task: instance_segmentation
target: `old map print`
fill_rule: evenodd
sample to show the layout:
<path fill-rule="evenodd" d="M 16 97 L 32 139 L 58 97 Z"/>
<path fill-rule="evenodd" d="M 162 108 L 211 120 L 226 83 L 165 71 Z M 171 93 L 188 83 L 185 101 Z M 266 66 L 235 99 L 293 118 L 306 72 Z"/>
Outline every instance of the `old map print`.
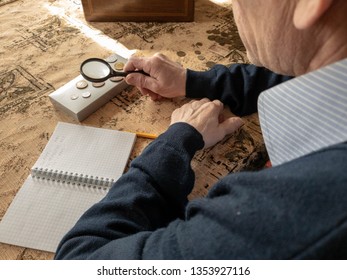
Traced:
<path fill-rule="evenodd" d="M 218 63 L 226 65 L 239 62 L 247 62 L 244 48 L 239 37 L 232 17 L 231 0 L 218 4 L 208 0 L 195 0 L 195 22 L 165 23 L 144 22 L 140 23 L 122 22 L 85 22 L 81 2 L 74 0 L 37 0 L 33 9 L 33 2 L 28 0 L 15 1 L 7 0 L 0 0 L 0 146 L 1 151 L 0 164 L 0 219 L 2 218 L 14 197 L 28 175 L 32 166 L 45 146 L 58 121 L 77 123 L 72 118 L 54 108 L 47 96 L 78 75 L 80 62 L 91 57 L 106 57 L 119 50 L 113 46 L 121 45 L 139 55 L 151 55 L 157 52 L 161 52 L 185 67 L 196 70 L 206 70 Z M 244 118 L 245 124 L 237 133 L 229 136 L 212 148 L 199 151 L 191 164 L 196 174 L 195 187 L 189 198 L 192 199 L 204 196 L 217 180 L 230 172 L 259 169 L 263 167 L 267 158 L 256 114 Z M 164 100 L 154 103 L 150 98 L 141 95 L 136 88 L 129 87 L 80 123 L 83 125 L 132 131 L 144 131 L 157 134 L 163 133 L 168 127 L 172 111 L 189 100 L 183 99 Z M 54 254 L 0 243 L 0 259 L 52 259 Z M 136 158 L 152 140 L 138 138 L 130 159 Z M 233 115 L 227 108 L 223 111 L 226 116 Z"/>

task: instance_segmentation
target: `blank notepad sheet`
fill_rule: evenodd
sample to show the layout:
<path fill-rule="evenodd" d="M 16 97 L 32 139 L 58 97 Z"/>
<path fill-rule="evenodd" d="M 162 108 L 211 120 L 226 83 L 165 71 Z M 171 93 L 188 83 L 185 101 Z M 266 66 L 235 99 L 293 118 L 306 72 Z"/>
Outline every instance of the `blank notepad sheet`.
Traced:
<path fill-rule="evenodd" d="M 136 136 L 132 133 L 118 131 L 64 123 L 58 123 L 58 125 L 41 155 L 32 168 L 46 168 L 55 171 L 61 171 L 86 175 L 117 179 L 122 175 Z"/>
<path fill-rule="evenodd" d="M 61 239 L 85 211 L 105 196 L 109 187 L 100 178 L 116 181 L 123 173 L 131 152 L 136 136 L 135 134 L 131 133 L 64 123 L 58 123 L 57 127 L 39 158 L 33 166 L 33 170 L 43 170 L 46 174 L 40 177 L 34 171 L 26 180 L 7 211 L 0 224 L 0 242 L 12 244 L 46 251 L 55 252 Z M 57 173 L 70 175 L 70 180 L 57 179 Z M 100 179 L 92 182 L 83 180 L 90 177 Z"/>

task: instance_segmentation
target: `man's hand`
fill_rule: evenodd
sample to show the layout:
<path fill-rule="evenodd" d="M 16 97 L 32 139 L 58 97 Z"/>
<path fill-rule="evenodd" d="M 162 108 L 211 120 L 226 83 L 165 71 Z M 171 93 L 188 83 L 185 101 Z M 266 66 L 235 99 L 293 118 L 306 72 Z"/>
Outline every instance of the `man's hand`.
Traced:
<path fill-rule="evenodd" d="M 172 114 L 171 119 L 171 124 L 181 122 L 185 122 L 193 126 L 196 130 L 200 132 L 202 136 L 205 143 L 204 149 L 212 146 L 224 138 L 226 135 L 234 132 L 244 124 L 241 118 L 237 117 L 232 117 L 224 120 L 221 115 L 223 108 L 223 104 L 218 100 L 211 101 L 205 97 L 204 99 L 197 101 L 192 101 L 175 110 Z"/>
<path fill-rule="evenodd" d="M 152 100 L 162 99 L 161 97 L 171 98 L 176 97 L 185 96 L 186 78 L 186 69 L 174 62 L 170 60 L 165 56 L 161 54 L 156 54 L 151 57 L 130 57 L 124 68 L 124 71 L 142 70 L 150 75 L 149 76 L 133 73 L 128 75 L 125 80 L 129 84 L 137 87 L 142 94 L 151 96 Z"/>

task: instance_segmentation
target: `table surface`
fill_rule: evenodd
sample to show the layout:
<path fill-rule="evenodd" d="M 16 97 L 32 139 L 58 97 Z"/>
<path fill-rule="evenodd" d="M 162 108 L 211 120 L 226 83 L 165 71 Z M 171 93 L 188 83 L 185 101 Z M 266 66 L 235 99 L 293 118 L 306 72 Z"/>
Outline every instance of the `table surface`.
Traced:
<path fill-rule="evenodd" d="M 232 19 L 231 0 L 220 6 L 207 0 L 197 0 L 195 6 L 195 21 L 190 23 L 89 23 L 85 21 L 81 4 L 77 1 L 62 0 L 52 1 L 37 0 L 33 10 L 31 1 L 2 0 L 0 4 L 0 18 L 1 26 L 0 39 L 0 139 L 0 220 L 28 175 L 31 168 L 44 148 L 58 121 L 78 123 L 70 117 L 55 109 L 49 101 L 48 95 L 78 75 L 79 64 L 88 57 L 108 57 L 111 53 L 130 54 L 129 50 L 135 50 L 140 55 L 151 55 L 157 52 L 162 52 L 185 67 L 197 70 L 206 70 L 216 63 L 227 64 L 239 62 L 246 62 L 245 53 Z M 215 146 L 198 152 L 192 163 L 196 176 L 195 188 L 188 198 L 193 199 L 204 196 L 216 181 L 230 172 L 258 169 L 263 166 L 266 154 L 257 116 L 253 115 L 244 118 L 246 124 L 240 131 L 227 137 Z M 159 134 L 165 131 L 169 124 L 172 111 L 189 100 L 185 99 L 166 100 L 155 102 L 140 94 L 136 88 L 129 87 L 120 94 L 79 124 L 98 127 L 132 131 L 145 131 L 149 133 Z M 55 254 L 47 252 L 0 243 L 0 259 L 52 259 Z M 137 156 L 153 140 L 138 138 L 130 160 Z M 224 115 L 232 115 L 226 108 Z"/>

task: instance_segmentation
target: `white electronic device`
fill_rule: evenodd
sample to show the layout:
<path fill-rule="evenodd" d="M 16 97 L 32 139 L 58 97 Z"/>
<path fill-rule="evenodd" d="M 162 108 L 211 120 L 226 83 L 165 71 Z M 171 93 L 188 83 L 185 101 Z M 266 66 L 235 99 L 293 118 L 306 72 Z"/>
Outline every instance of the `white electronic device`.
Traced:
<path fill-rule="evenodd" d="M 71 116 L 78 121 L 82 121 L 122 91 L 128 86 L 124 80 L 124 77 L 113 77 L 103 82 L 90 82 L 85 79 L 80 75 L 49 95 L 50 100 L 55 107 L 60 110 Z M 126 59 L 116 54 L 114 54 L 106 59 L 110 66 L 117 71 L 122 71 L 124 66 L 127 61 Z"/>

